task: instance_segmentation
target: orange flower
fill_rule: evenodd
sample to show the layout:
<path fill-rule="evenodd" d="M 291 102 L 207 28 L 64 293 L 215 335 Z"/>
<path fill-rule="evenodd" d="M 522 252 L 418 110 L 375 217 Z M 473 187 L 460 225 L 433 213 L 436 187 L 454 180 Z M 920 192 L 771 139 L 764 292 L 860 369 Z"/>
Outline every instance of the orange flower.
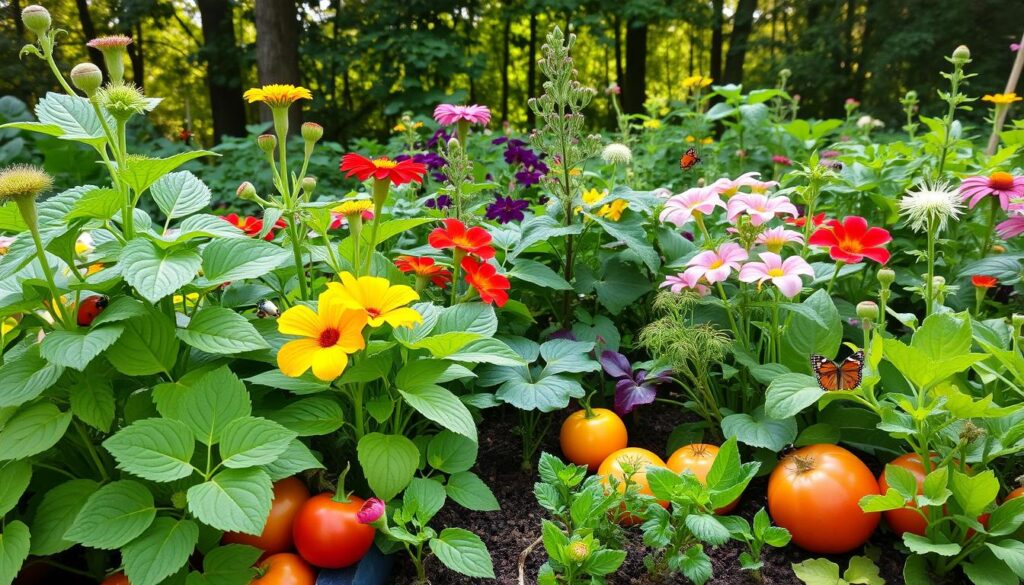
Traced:
<path fill-rule="evenodd" d="M 485 260 L 495 257 L 495 250 L 490 244 L 492 237 L 484 228 L 474 227 L 467 229 L 465 225 L 457 219 L 450 218 L 444 220 L 445 227 L 433 230 L 428 237 L 428 244 L 436 249 L 443 249 L 452 248 L 463 253 L 476 255 Z"/>
<path fill-rule="evenodd" d="M 371 159 L 355 153 L 348 153 L 343 156 L 339 168 L 343 172 L 347 172 L 346 177 L 356 176 L 360 181 L 365 181 L 371 177 L 378 181 L 389 180 L 396 186 L 412 182 L 422 183 L 423 178 L 427 170 L 426 164 L 414 162 L 410 159 L 399 161 L 392 160 L 387 157 L 380 157 Z"/>
<path fill-rule="evenodd" d="M 510 288 L 510 283 L 507 277 L 499 274 L 494 266 L 486 262 L 479 262 L 474 258 L 467 256 L 462 261 L 461 266 L 465 273 L 466 280 L 478 293 L 482 301 L 489 304 L 495 304 L 499 307 L 503 307 L 509 299 L 507 292 Z"/>
<path fill-rule="evenodd" d="M 412 273 L 416 275 L 418 279 L 429 279 L 439 287 L 443 288 L 450 282 L 452 277 L 450 271 L 441 266 L 435 264 L 434 259 L 429 257 L 416 257 L 405 255 L 396 258 L 394 262 L 397 268 L 404 273 Z"/>
<path fill-rule="evenodd" d="M 985 275 L 974 275 L 971 279 L 972 283 L 975 287 L 987 289 L 992 288 L 998 285 L 998 280 L 996 277 Z"/>

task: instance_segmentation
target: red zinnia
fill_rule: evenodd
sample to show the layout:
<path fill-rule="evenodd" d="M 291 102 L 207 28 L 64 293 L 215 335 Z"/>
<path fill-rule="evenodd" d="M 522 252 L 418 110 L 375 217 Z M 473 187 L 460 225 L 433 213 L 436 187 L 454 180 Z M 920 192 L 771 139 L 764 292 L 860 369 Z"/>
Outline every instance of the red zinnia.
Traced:
<path fill-rule="evenodd" d="M 984 289 L 992 288 L 998 285 L 998 280 L 996 277 L 985 275 L 975 275 L 970 279 L 974 287 L 981 288 L 986 288 Z"/>
<path fill-rule="evenodd" d="M 240 216 L 233 213 L 224 216 L 220 216 L 223 220 L 227 221 L 236 227 L 240 229 L 247 235 L 251 237 L 256 236 L 263 230 L 263 221 L 255 217 L 249 216 Z M 287 224 L 282 219 L 278 219 L 275 223 L 273 228 L 269 230 L 264 239 L 270 242 L 274 237 L 274 229 L 286 228 Z"/>
<path fill-rule="evenodd" d="M 434 259 L 429 257 L 416 257 L 405 255 L 396 258 L 394 262 L 397 268 L 404 273 L 413 273 L 419 278 L 428 278 L 439 287 L 444 288 L 451 279 L 451 273 L 443 267 L 435 264 Z"/>
<path fill-rule="evenodd" d="M 850 264 L 859 263 L 866 257 L 885 265 L 891 255 L 883 246 L 892 240 L 888 230 L 875 227 L 869 227 L 865 219 L 858 216 L 848 216 L 841 223 L 837 220 L 829 220 L 809 237 L 808 244 L 830 248 L 830 256 L 834 260 Z"/>
<path fill-rule="evenodd" d="M 490 244 L 492 237 L 484 228 L 478 226 L 467 229 L 465 225 L 457 219 L 450 218 L 443 220 L 446 227 L 434 229 L 428 236 L 428 244 L 437 249 L 453 248 L 469 254 L 475 254 L 485 260 L 495 257 L 495 250 Z"/>
<path fill-rule="evenodd" d="M 461 266 L 465 273 L 466 280 L 478 293 L 482 301 L 489 304 L 495 304 L 499 307 L 503 307 L 507 302 L 509 298 L 506 291 L 510 289 L 510 283 L 507 277 L 499 274 L 494 266 L 486 262 L 479 262 L 471 257 L 467 257 L 462 260 Z"/>
<path fill-rule="evenodd" d="M 387 157 L 381 157 L 370 159 L 355 153 L 348 153 L 342 157 L 339 170 L 343 172 L 347 171 L 346 177 L 356 176 L 360 181 L 364 181 L 371 177 L 377 180 L 389 180 L 396 186 L 411 182 L 421 182 L 427 170 L 426 164 L 414 162 L 410 159 L 399 161 L 392 160 Z"/>
<path fill-rule="evenodd" d="M 801 216 L 796 218 L 783 218 L 785 223 L 799 227 L 805 227 L 807 219 L 806 216 Z M 819 226 L 825 221 L 825 213 L 819 213 L 812 218 L 812 226 Z"/>

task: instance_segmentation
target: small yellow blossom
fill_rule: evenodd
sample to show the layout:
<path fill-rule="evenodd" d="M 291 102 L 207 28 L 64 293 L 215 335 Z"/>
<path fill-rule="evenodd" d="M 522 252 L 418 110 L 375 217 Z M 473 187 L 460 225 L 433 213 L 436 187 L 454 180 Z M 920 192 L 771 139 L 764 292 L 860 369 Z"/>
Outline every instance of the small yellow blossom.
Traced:
<path fill-rule="evenodd" d="M 93 263 L 88 266 L 86 270 L 86 277 L 99 272 L 105 268 L 104 264 L 100 263 Z M 198 297 L 197 293 L 191 293 L 196 295 Z"/>
<path fill-rule="evenodd" d="M 175 306 L 195 307 L 199 299 L 199 293 L 195 292 L 191 292 L 184 295 L 178 294 L 172 296 L 172 301 Z M 92 274 L 92 266 L 96 266 L 95 264 L 89 267 L 89 274 Z M 99 265 L 101 270 L 103 265 Z"/>
<path fill-rule="evenodd" d="M 1024 99 L 1016 94 L 1015 92 L 1008 93 L 988 94 L 982 97 L 982 101 L 986 101 L 992 103 L 997 106 L 1005 106 Z"/>
<path fill-rule="evenodd" d="M 620 221 L 622 214 L 629 206 L 628 200 L 618 199 L 610 203 L 602 206 L 597 213 L 598 216 L 609 219 L 613 221 Z"/>
<path fill-rule="evenodd" d="M 340 376 L 348 365 L 348 355 L 366 347 L 363 329 L 367 322 L 367 313 L 362 310 L 348 308 L 343 297 L 332 290 L 319 295 L 317 312 L 304 305 L 296 305 L 283 312 L 277 321 L 279 332 L 300 337 L 283 345 L 277 355 L 278 366 L 284 375 L 297 378 L 311 368 L 317 379 L 330 382 Z"/>
<path fill-rule="evenodd" d="M 706 137 L 702 139 L 701 140 L 701 144 L 704 145 L 709 145 L 714 143 L 714 139 L 711 137 Z"/>
<path fill-rule="evenodd" d="M 689 143 L 693 143 L 697 140 L 696 139 L 693 135 L 687 135 L 685 139 L 686 142 Z"/>
<path fill-rule="evenodd" d="M 4 337 L 18 326 L 18 320 L 13 317 L 8 317 L 0 321 L 0 337 Z"/>
<path fill-rule="evenodd" d="M 651 118 L 643 122 L 643 127 L 648 129 L 655 130 L 659 129 L 663 126 L 660 120 Z"/>
<path fill-rule="evenodd" d="M 568 171 L 569 176 L 579 176 L 582 174 L 582 170 L 578 168 L 573 168 Z"/>
<path fill-rule="evenodd" d="M 392 128 L 393 132 L 398 133 L 403 133 L 409 130 L 410 126 L 406 126 L 406 124 L 402 123 L 398 123 Z M 411 129 L 413 130 L 417 130 L 423 127 L 423 123 L 418 121 L 411 124 Z"/>
<path fill-rule="evenodd" d="M 335 295 L 346 308 L 365 312 L 368 324 L 372 327 L 378 327 L 386 322 L 393 327 L 409 327 L 422 322 L 422 316 L 414 309 L 404 306 L 420 297 L 411 287 L 403 285 L 392 285 L 386 278 L 367 276 L 357 278 L 350 273 L 344 272 L 339 275 L 341 283 L 333 282 L 328 284 L 329 294 Z"/>
<path fill-rule="evenodd" d="M 607 190 L 600 192 L 593 188 L 582 193 L 582 199 L 585 204 L 591 206 L 601 201 L 608 194 Z"/>
<path fill-rule="evenodd" d="M 257 88 L 252 88 L 246 91 L 243 96 L 249 103 L 260 102 L 266 103 L 270 108 L 286 108 L 300 99 L 312 99 L 312 95 L 309 89 L 288 84 L 272 84 Z"/>
<path fill-rule="evenodd" d="M 358 199 L 356 200 L 350 200 L 341 202 L 341 204 L 331 209 L 332 212 L 346 216 L 359 215 L 366 211 L 370 210 L 373 206 L 373 202 L 368 199 Z"/>
<path fill-rule="evenodd" d="M 699 89 L 707 87 L 713 82 L 712 78 L 700 75 L 693 75 L 695 76 L 690 76 L 684 79 L 682 83 L 684 88 L 689 90 L 695 88 Z"/>

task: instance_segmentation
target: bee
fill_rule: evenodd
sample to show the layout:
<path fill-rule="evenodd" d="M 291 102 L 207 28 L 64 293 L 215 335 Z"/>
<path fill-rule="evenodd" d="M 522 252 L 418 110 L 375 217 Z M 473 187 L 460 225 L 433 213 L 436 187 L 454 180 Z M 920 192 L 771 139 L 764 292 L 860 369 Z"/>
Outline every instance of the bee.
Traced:
<path fill-rule="evenodd" d="M 256 315 L 260 318 L 272 317 L 276 318 L 280 316 L 280 312 L 277 306 L 273 302 L 268 299 L 260 299 L 257 303 L 257 308 Z"/>

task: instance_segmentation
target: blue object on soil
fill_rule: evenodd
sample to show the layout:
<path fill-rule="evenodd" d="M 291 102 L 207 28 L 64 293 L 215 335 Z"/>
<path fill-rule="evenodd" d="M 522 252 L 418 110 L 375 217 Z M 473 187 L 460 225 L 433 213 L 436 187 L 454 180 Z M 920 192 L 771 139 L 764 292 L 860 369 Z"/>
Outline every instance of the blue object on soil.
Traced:
<path fill-rule="evenodd" d="M 354 566 L 338 570 L 327 569 L 321 570 L 316 581 L 316 585 L 385 585 L 388 581 L 393 565 L 393 555 L 383 555 L 376 546 L 372 546 L 364 558 Z"/>

